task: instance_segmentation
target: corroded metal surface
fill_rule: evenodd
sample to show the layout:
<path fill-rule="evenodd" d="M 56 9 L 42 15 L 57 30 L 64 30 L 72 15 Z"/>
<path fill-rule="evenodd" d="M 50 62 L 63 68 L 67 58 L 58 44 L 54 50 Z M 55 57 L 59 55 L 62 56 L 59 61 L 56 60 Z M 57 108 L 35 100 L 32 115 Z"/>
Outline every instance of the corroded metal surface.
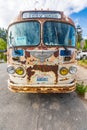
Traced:
<path fill-rule="evenodd" d="M 57 21 L 61 22 L 59 21 L 63 22 L 71 24 L 71 25 L 75 26 L 73 21 L 71 20 L 73 19 L 68 18 L 70 17 L 65 16 L 63 12 L 57 11 L 54 12 L 60 12 L 61 16 L 61 19 L 56 18 L 55 21 Z M 17 18 L 12 22 L 9 26 L 15 23 L 21 22 L 25 21 L 25 20 L 25 19 L 22 18 L 22 14 L 26 12 L 30 12 L 28 11 L 21 11 Z M 49 19 L 47 18 L 38 18 L 40 21 L 44 22 L 46 20 L 50 20 L 48 19 L 52 20 L 54 19 L 50 18 Z M 26 19 L 27 21 L 32 19 L 33 18 L 30 19 L 26 18 L 28 19 Z M 35 10 L 37 13 L 39 10 Z M 45 12 L 50 12 L 50 9 L 49 11 L 45 10 L 47 11 Z M 34 18 L 33 20 L 35 20 L 37 19 L 37 18 Z M 44 12 L 43 10 L 42 12 Z M 40 10 L 40 11 L 41 11 L 42 10 Z M 45 20 L 44 21 L 44 19 L 45 19 Z"/>
<path fill-rule="evenodd" d="M 31 76 L 34 75 L 36 69 L 37 70 L 43 72 L 50 72 L 50 71 L 54 72 L 56 79 L 56 84 L 58 80 L 58 65 L 53 65 L 55 66 L 51 65 L 35 65 L 32 67 L 27 68 L 27 71 L 29 79 L 30 81 Z"/>
<path fill-rule="evenodd" d="M 16 92 L 20 92 L 24 93 L 22 92 L 27 93 L 67 93 L 72 92 L 76 89 L 75 85 L 71 87 L 38 87 L 40 88 L 36 87 L 26 87 L 20 86 L 22 87 L 16 87 L 12 86 L 8 87 L 11 91 Z"/>
<path fill-rule="evenodd" d="M 9 57 L 8 61 L 10 65 L 14 66 L 16 68 L 20 66 L 24 68 L 25 72 L 25 75 L 21 76 L 15 75 L 17 74 L 10 75 L 10 79 L 11 83 L 16 84 L 21 84 L 25 86 L 25 85 L 29 85 L 33 86 L 33 84 L 39 85 L 38 86 L 39 88 L 38 89 L 44 84 L 45 85 L 51 85 L 56 84 L 59 88 L 59 84 L 61 85 L 66 83 L 67 85 L 75 79 L 75 76 L 74 76 L 70 74 L 69 74 L 66 76 L 61 76 L 59 72 L 60 68 L 66 66 L 69 70 L 69 67 L 75 64 L 75 50 L 73 47 L 72 49 L 70 48 L 68 49 L 72 51 L 72 59 L 71 57 L 70 61 L 64 62 L 64 61 L 63 57 L 59 55 L 59 53 L 61 49 L 63 50 L 63 48 L 60 48 L 58 50 L 54 51 L 54 53 L 48 58 L 46 58 L 44 62 L 42 62 L 37 58 L 36 58 L 30 54 L 30 52 L 25 49 L 22 49 L 25 51 L 25 55 L 21 57 L 17 60 L 14 60 L 11 54 L 12 53 L 12 49 L 11 48 L 9 52 L 7 53 L 9 53 Z M 48 89 L 47 92 L 52 92 L 53 89 Z M 37 47 L 36 53 L 38 53 L 38 49 Z M 42 79 L 46 79 L 47 80 L 43 81 L 42 81 Z M 53 48 L 50 49 L 55 50 L 54 46 Z M 40 80 L 39 82 L 38 80 L 38 76 Z M 57 90 L 58 88 L 55 90 L 58 91 L 60 90 Z M 61 91 L 62 93 L 62 88 Z M 49 78 L 47 79 L 45 78 Z M 41 86 L 39 86 L 40 84 Z M 19 89 L 18 90 L 19 92 Z"/>
<path fill-rule="evenodd" d="M 36 50 L 32 51 L 29 51 L 32 56 L 34 56 L 34 57 L 39 59 L 41 61 L 39 62 L 44 62 L 45 60 L 46 59 L 50 57 L 55 53 L 53 52 L 57 52 L 56 51 L 50 50 L 41 50 L 37 52 L 37 50 L 35 51 Z"/>
<path fill-rule="evenodd" d="M 74 27 L 74 24 L 72 20 L 64 15 L 63 12 L 60 12 L 61 16 L 61 19 L 53 18 L 36 18 L 30 19 L 32 18 L 24 19 L 22 17 L 23 12 L 22 11 L 13 23 L 9 25 L 9 28 L 12 24 L 19 23 L 29 21 L 33 20 L 33 21 L 37 19 L 37 21 L 39 21 L 41 25 L 41 31 L 40 38 L 41 40 L 39 45 L 37 46 L 23 46 L 17 47 L 19 46 L 11 47 L 10 48 L 9 46 L 7 55 L 8 59 L 8 65 L 12 65 L 14 68 L 15 69 L 18 67 L 22 67 L 24 71 L 24 75 L 18 75 L 15 73 L 11 75 L 10 73 L 10 82 L 9 89 L 16 92 L 22 92 L 41 93 L 57 93 L 62 92 L 62 93 L 74 91 L 75 89 L 75 85 L 69 86 L 73 82 L 75 78 L 76 77 L 69 73 L 67 75 L 63 76 L 60 74 L 60 72 L 61 67 L 66 67 L 69 71 L 70 66 L 74 65 L 75 63 L 75 54 L 76 52 L 75 47 L 67 46 L 67 50 L 69 50 L 71 53 L 70 57 L 61 56 L 60 53 L 62 49 L 62 51 L 66 50 L 63 46 L 46 46 L 43 42 L 43 26 L 44 22 L 53 20 L 59 22 L 61 22 L 73 25 Z M 15 49 L 16 51 L 21 50 L 23 53 L 23 55 L 19 56 L 15 55 Z M 21 83 L 21 86 L 19 87 L 15 85 L 20 85 Z M 35 86 L 33 88 L 33 85 L 37 85 Z M 67 84 L 67 88 L 66 85 L 63 84 Z M 23 11 L 26 12 L 28 11 Z M 28 87 L 26 86 L 29 85 Z M 48 84 L 48 88 L 47 86 Z M 55 86 L 56 84 L 56 88 Z"/>

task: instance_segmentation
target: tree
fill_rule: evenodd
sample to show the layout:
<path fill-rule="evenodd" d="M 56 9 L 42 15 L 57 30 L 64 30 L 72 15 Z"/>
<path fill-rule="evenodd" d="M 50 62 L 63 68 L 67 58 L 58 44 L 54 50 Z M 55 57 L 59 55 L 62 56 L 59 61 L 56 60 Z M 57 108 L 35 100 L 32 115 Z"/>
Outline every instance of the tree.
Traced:
<path fill-rule="evenodd" d="M 81 49 L 82 49 L 81 41 L 83 40 L 82 35 L 82 29 L 79 24 L 76 29 L 77 33 L 77 42 L 76 46 L 78 50 Z"/>
<path fill-rule="evenodd" d="M 1 38 L 0 39 L 0 50 L 5 50 L 7 48 L 7 44 L 6 41 Z"/>
<path fill-rule="evenodd" d="M 85 44 L 83 49 L 86 50 L 87 50 L 87 38 L 85 41 Z"/>
<path fill-rule="evenodd" d="M 7 47 L 7 45 L 6 41 L 1 38 L 0 39 L 0 50 L 5 50 Z M 7 57 L 4 53 L 0 53 L 0 60 L 4 59 L 5 62 L 7 59 Z"/>
<path fill-rule="evenodd" d="M 6 50 L 7 46 L 7 41 L 6 37 L 7 33 L 7 30 L 3 28 L 0 28 L 0 50 Z M 4 59 L 2 60 L 6 61 L 7 59 L 7 55 L 1 52 L 0 53 L 0 60 Z"/>
<path fill-rule="evenodd" d="M 82 38 L 83 40 L 82 35 L 82 29 L 79 24 L 77 27 L 77 42 L 81 42 Z"/>
<path fill-rule="evenodd" d="M 1 38 L 5 41 L 7 41 L 6 37 L 7 33 L 7 30 L 3 28 L 0 28 L 0 38 Z"/>

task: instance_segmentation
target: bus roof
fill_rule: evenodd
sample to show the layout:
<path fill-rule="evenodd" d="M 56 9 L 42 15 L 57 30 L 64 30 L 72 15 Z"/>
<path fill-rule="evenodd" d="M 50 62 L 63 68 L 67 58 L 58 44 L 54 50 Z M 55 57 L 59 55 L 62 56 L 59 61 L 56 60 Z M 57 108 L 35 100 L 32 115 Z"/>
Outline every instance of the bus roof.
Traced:
<path fill-rule="evenodd" d="M 16 18 L 9 26 L 12 24 L 20 22 L 24 22 L 25 21 L 39 19 L 39 20 L 44 19 L 49 20 L 47 19 L 52 20 L 54 19 L 60 22 L 62 22 L 70 24 L 74 26 L 75 26 L 74 21 L 73 23 L 72 19 L 68 18 L 70 17 L 65 16 L 63 12 L 61 11 L 57 11 L 43 10 L 31 10 L 29 11 L 20 11 L 19 15 L 16 17 Z"/>

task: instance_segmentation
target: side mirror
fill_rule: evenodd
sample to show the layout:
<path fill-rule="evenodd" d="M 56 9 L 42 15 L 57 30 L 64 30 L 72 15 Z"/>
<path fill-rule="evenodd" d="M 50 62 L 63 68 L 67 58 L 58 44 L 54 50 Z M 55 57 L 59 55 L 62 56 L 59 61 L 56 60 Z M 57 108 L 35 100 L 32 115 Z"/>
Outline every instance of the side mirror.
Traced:
<path fill-rule="evenodd" d="M 2 52 L 7 52 L 7 48 L 6 50 L 0 50 L 0 52 L 1 52 L 4 53 Z"/>

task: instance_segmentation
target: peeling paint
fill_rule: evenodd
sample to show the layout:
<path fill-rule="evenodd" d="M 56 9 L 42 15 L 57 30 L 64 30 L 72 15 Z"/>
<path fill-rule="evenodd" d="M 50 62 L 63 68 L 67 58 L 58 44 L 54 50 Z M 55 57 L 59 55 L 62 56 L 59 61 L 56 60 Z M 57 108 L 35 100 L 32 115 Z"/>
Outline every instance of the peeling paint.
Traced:
<path fill-rule="evenodd" d="M 36 70 L 38 70 L 42 72 L 47 72 L 51 71 L 54 72 L 56 79 L 55 83 L 56 82 L 57 84 L 58 80 L 58 65 L 53 65 L 55 66 L 49 65 L 34 65 L 32 68 L 31 66 L 27 68 L 28 79 L 30 80 L 31 76 L 33 76 L 34 75 Z"/>
<path fill-rule="evenodd" d="M 75 90 L 75 84 L 70 84 L 70 79 L 73 81 L 75 77 L 70 74 L 66 77 L 60 75 L 59 70 L 63 66 L 68 68 L 75 63 L 75 51 L 76 51 L 74 47 L 67 46 L 68 49 L 72 52 L 70 57 L 68 57 L 68 58 L 61 55 L 60 56 L 60 51 L 63 50 L 64 52 L 65 48 L 61 46 L 46 46 L 43 42 L 43 25 L 48 19 L 46 18 L 38 18 L 37 21 L 41 24 L 40 44 L 37 46 L 22 46 L 18 47 L 18 46 L 13 48 L 14 47 L 8 47 L 8 53 L 7 51 L 8 59 L 8 64 L 13 66 L 18 67 L 22 66 L 25 72 L 25 75 L 21 76 L 20 76 L 16 74 L 10 75 L 10 84 L 9 89 L 14 91 L 17 92 L 22 92 L 45 93 L 51 93 L 51 92 L 55 93 L 64 92 L 62 93 L 69 92 Z M 54 21 L 66 23 L 71 25 L 74 26 L 74 25 L 73 21 L 69 18 L 66 19 L 66 18 L 63 13 L 64 12 L 60 12 L 62 17 L 60 18 L 62 19 L 49 19 L 50 20 L 54 20 Z M 17 18 L 13 23 L 9 25 L 9 27 L 14 24 L 26 21 L 30 21 L 31 19 L 24 19 L 22 18 L 22 14 L 23 12 L 21 12 L 19 16 Z M 23 51 L 23 55 L 18 56 L 12 55 L 12 52 L 14 48 L 17 50 L 19 50 Z M 71 85 L 69 86 L 67 88 L 67 85 Z M 20 87 L 18 86 L 16 85 L 20 85 Z M 33 20 L 37 20 L 36 19 L 33 19 Z M 35 86 L 37 85 L 38 87 Z M 27 11 L 23 11 L 25 12 Z M 25 88 L 24 86 L 25 84 Z M 51 86 L 52 84 L 52 88 Z M 12 84 L 14 85 L 11 85 Z M 30 85 L 32 86 L 29 86 Z M 63 85 L 65 86 L 62 86 Z"/>

